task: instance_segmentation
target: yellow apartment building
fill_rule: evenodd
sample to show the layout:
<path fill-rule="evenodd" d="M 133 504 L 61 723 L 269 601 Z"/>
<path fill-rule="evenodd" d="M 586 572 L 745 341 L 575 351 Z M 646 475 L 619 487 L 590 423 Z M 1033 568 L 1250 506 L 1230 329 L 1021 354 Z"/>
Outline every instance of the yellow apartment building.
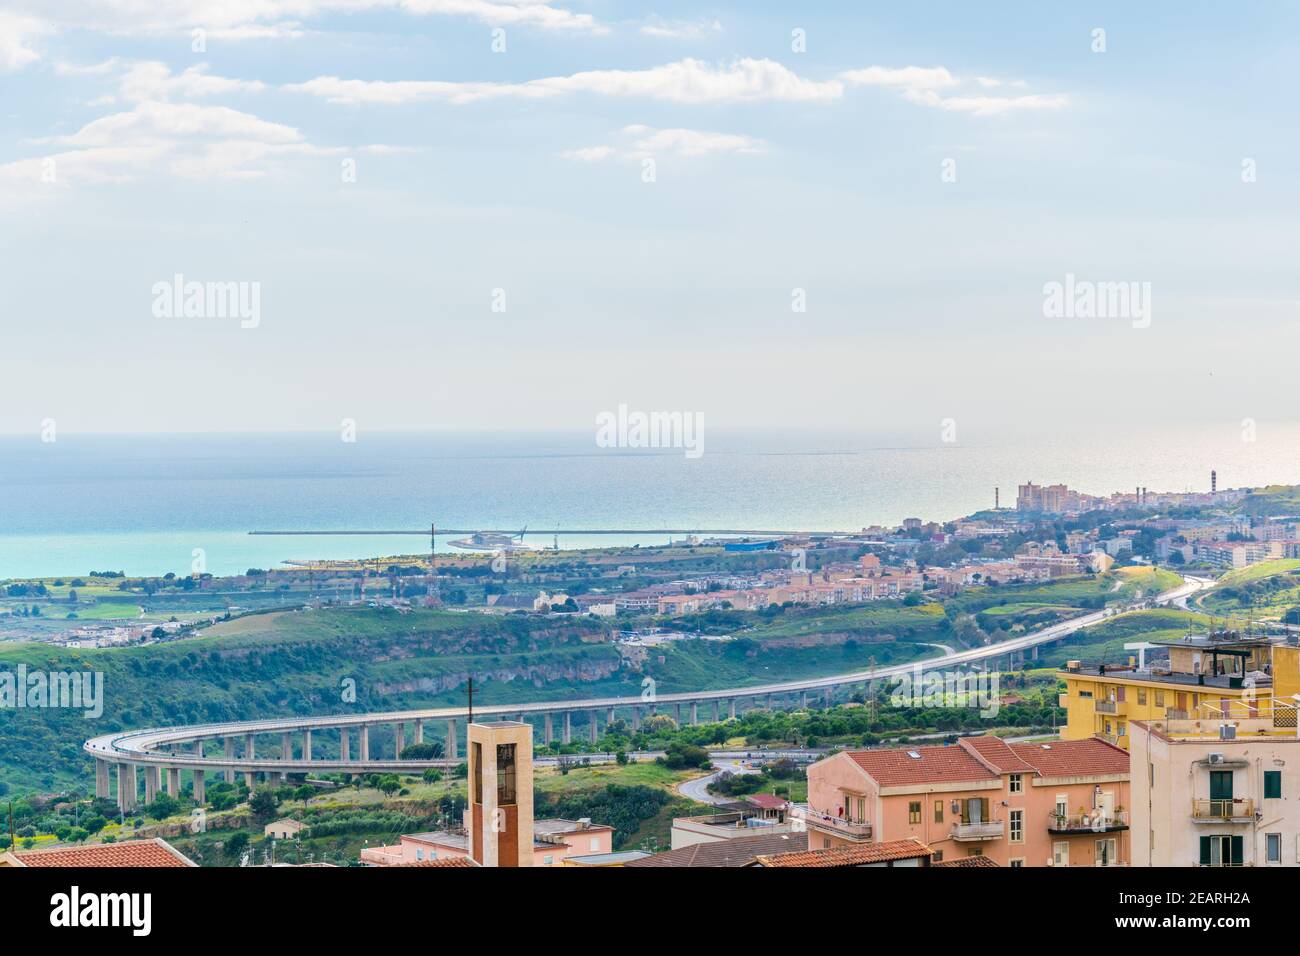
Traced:
<path fill-rule="evenodd" d="M 1169 660 L 1149 664 L 1131 659 L 1127 663 L 1087 665 L 1071 660 L 1059 674 L 1067 684 L 1059 703 L 1067 711 L 1067 724 L 1062 733 L 1063 739 L 1084 739 L 1095 735 L 1128 750 L 1130 721 L 1150 721 L 1225 718 L 1279 720 L 1279 726 L 1295 727 L 1295 708 L 1275 708 L 1274 701 L 1300 693 L 1300 648 L 1272 643 L 1268 639 L 1216 633 L 1153 643 L 1169 649 Z"/>

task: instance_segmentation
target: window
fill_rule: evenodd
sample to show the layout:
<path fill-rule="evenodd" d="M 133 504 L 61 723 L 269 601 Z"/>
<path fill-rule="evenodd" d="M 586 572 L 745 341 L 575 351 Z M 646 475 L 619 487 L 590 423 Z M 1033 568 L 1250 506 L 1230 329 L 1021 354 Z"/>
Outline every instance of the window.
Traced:
<path fill-rule="evenodd" d="M 988 798 L 971 798 L 961 801 L 961 824 L 976 824 L 989 822 L 988 803 Z"/>
<path fill-rule="evenodd" d="M 1165 699 L 1164 692 L 1160 690 L 1154 691 L 1155 706 L 1164 708 L 1165 704 Z"/>
<path fill-rule="evenodd" d="M 543 859 L 544 865 L 548 866 L 553 865 L 554 859 L 553 855 L 546 855 Z"/>
<path fill-rule="evenodd" d="M 497 802 L 499 806 L 516 804 L 515 744 L 498 744 L 497 749 Z"/>
<path fill-rule="evenodd" d="M 1085 691 L 1081 690 L 1079 693 L 1079 697 L 1083 699 L 1092 699 L 1094 694 L 1090 691 Z"/>
<path fill-rule="evenodd" d="M 918 801 L 909 802 L 909 824 L 921 824 L 921 803 Z"/>
<path fill-rule="evenodd" d="M 1117 726 L 1117 735 L 1122 737 L 1126 735 L 1126 724 L 1120 722 Z"/>
<path fill-rule="evenodd" d="M 417 861 L 424 861 L 424 853 L 423 849 L 418 849 L 417 847 L 416 853 L 416 857 Z"/>
<path fill-rule="evenodd" d="M 476 741 L 473 745 L 473 765 L 474 769 L 473 780 L 473 803 L 481 805 L 483 800 L 482 793 L 482 744 Z"/>
<path fill-rule="evenodd" d="M 931 858 L 932 863 L 938 863 L 942 862 L 943 858 L 943 851 L 936 851 L 932 853 Z"/>
<path fill-rule="evenodd" d="M 978 857 L 983 856 L 983 852 L 982 848 L 976 847 L 968 849 L 967 854 L 968 857 Z"/>
<path fill-rule="evenodd" d="M 1282 795 L 1281 790 L 1281 771 L 1264 771 L 1264 797 L 1267 799 L 1280 799 Z"/>
<path fill-rule="evenodd" d="M 1137 688 L 1137 703 L 1142 706 L 1147 705 L 1147 690 L 1143 688 Z"/>
<path fill-rule="evenodd" d="M 1010 843 L 1022 843 L 1024 839 L 1023 828 L 1023 821 L 1024 811 L 1018 809 L 1009 811 Z"/>
<path fill-rule="evenodd" d="M 599 838 L 593 837 L 589 841 L 589 850 L 592 852 L 597 852 L 600 847 L 600 842 Z"/>
<path fill-rule="evenodd" d="M 934 822 L 938 823 L 942 823 L 944 818 L 943 804 L 943 800 L 936 800 L 934 803 Z"/>
<path fill-rule="evenodd" d="M 1015 858 L 1008 861 L 1011 868 L 1022 868 L 1024 865 L 1024 858 Z"/>
<path fill-rule="evenodd" d="M 1009 775 L 1009 793 L 1021 793 L 1023 788 L 1022 779 L 1022 775 L 1018 773 Z"/>
<path fill-rule="evenodd" d="M 1204 836 L 1200 838 L 1200 866 L 1243 866 L 1243 838 L 1239 836 L 1217 836 Z"/>
<path fill-rule="evenodd" d="M 1117 863 L 1116 849 L 1117 849 L 1116 841 L 1114 838 L 1095 841 L 1095 864 L 1098 866 L 1111 866 Z"/>
<path fill-rule="evenodd" d="M 1281 833 L 1268 833 L 1266 836 L 1266 862 L 1270 864 L 1281 864 Z"/>

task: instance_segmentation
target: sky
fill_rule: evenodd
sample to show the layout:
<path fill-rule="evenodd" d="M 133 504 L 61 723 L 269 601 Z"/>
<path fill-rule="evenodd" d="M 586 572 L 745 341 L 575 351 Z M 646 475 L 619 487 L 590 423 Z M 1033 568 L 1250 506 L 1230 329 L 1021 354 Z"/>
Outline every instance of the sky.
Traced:
<path fill-rule="evenodd" d="M 1058 430 L 1134 420 L 1214 425 L 1293 420 L 1300 146 L 1295 107 L 1300 15 L 1292 5 L 997 3 L 648 4 L 600 0 L 179 0 L 0 0 L 0 432 L 36 435 L 48 420 L 65 432 L 333 430 L 346 418 L 367 429 L 583 429 L 617 407 L 694 413 L 713 426 L 886 428 L 954 419 L 961 427 Z M 1047 314 L 1048 288 L 1071 283 L 1135 283 L 1121 314 Z M 204 296 L 196 314 L 173 314 L 175 276 L 183 283 L 238 283 L 249 310 L 224 314 Z"/>

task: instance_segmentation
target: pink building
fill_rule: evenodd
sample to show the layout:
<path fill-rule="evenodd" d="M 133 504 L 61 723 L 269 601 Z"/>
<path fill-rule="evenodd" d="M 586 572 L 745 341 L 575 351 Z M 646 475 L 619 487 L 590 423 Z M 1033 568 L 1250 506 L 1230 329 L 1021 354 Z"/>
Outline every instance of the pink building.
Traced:
<path fill-rule="evenodd" d="M 612 853 L 613 828 L 605 825 L 592 823 L 588 820 L 540 819 L 534 821 L 534 867 L 559 866 L 565 858 Z M 363 849 L 360 854 L 361 863 L 379 866 L 407 865 L 469 857 L 468 840 L 465 833 L 437 832 L 402 835 L 398 844 Z"/>
<path fill-rule="evenodd" d="M 972 856 L 987 856 L 1003 866 L 1094 866 L 1129 865 L 1129 753 L 1098 739 L 1011 744 L 993 736 L 962 739 L 955 745 L 841 752 L 810 766 L 807 825 L 810 849 L 915 838 L 934 848 L 936 863 Z"/>

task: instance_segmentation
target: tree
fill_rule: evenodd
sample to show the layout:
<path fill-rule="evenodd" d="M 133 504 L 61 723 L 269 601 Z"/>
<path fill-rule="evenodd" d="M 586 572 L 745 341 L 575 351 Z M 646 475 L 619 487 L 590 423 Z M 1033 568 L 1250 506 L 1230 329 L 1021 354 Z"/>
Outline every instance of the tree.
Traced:
<path fill-rule="evenodd" d="M 401 784 L 399 778 L 394 774 L 386 774 L 379 777 L 376 784 L 377 788 L 387 796 L 391 796 L 401 788 Z"/>
<path fill-rule="evenodd" d="M 401 752 L 400 759 L 407 760 L 430 760 L 441 759 L 444 753 L 444 745 L 438 741 L 407 745 Z"/>
<path fill-rule="evenodd" d="M 250 809 L 257 819 L 267 820 L 274 816 L 278 808 L 278 799 L 273 791 L 269 789 L 259 789 L 250 796 L 249 803 Z"/>
<path fill-rule="evenodd" d="M 250 839 L 248 833 L 244 831 L 237 831 L 230 836 L 225 842 L 224 851 L 232 860 L 238 862 L 249 845 Z"/>

